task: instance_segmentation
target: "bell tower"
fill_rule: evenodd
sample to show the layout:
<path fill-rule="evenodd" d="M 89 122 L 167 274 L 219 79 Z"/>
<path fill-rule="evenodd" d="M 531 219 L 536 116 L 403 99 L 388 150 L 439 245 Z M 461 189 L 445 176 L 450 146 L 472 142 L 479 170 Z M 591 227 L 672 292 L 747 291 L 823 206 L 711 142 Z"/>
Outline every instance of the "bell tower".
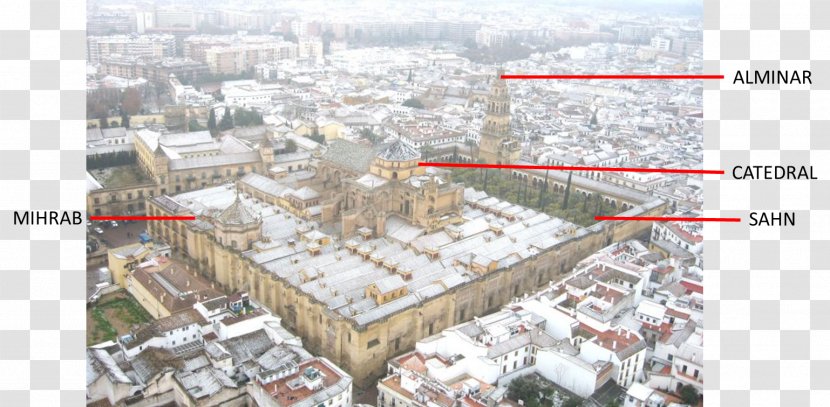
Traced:
<path fill-rule="evenodd" d="M 486 112 L 481 131 L 481 138 L 478 158 L 489 164 L 506 164 L 519 160 L 520 150 L 518 143 L 512 139 L 510 127 L 510 97 L 506 82 L 501 77 L 504 73 L 504 69 L 499 69 L 491 87 L 489 96 L 487 100 Z"/>

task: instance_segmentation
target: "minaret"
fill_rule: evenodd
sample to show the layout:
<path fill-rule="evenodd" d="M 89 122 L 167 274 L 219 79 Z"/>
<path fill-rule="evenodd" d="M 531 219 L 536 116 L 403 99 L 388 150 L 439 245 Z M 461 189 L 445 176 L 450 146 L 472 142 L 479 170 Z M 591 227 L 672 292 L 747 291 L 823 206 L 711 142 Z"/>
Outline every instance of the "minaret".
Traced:
<path fill-rule="evenodd" d="M 504 73 L 504 69 L 498 69 L 497 75 L 492 84 L 487 101 L 486 112 L 481 131 L 481 139 L 478 158 L 489 164 L 508 164 L 518 159 L 520 150 L 517 143 L 512 140 L 510 126 L 510 97 L 506 82 L 501 77 Z"/>

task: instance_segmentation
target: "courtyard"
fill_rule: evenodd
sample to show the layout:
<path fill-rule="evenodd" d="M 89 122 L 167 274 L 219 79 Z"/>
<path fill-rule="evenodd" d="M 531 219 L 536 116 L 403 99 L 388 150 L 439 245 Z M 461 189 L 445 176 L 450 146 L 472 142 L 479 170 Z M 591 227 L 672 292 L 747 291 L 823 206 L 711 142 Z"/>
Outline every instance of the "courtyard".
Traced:
<path fill-rule="evenodd" d="M 91 305 L 87 310 L 87 346 L 110 340 L 114 340 L 120 335 L 127 333 L 135 325 L 151 321 L 151 315 L 145 310 L 124 290 L 120 290 L 101 297 L 97 303 Z"/>

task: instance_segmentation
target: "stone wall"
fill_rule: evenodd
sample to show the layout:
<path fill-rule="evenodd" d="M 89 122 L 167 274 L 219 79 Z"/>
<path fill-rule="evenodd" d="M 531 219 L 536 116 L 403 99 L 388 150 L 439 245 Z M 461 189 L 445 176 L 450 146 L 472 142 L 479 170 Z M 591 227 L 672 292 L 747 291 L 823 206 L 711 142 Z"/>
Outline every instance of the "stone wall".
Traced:
<path fill-rule="evenodd" d="M 494 312 L 514 298 L 546 286 L 548 282 L 563 279 L 578 262 L 612 243 L 648 234 L 652 226 L 652 222 L 601 222 L 579 232 L 577 236 L 534 258 L 527 259 L 509 268 L 497 270 L 469 283 L 452 288 L 446 293 L 362 326 L 356 324 L 334 312 L 288 283 L 267 272 L 258 265 L 240 256 L 240 252 L 223 247 L 204 233 L 187 230 L 188 251 L 194 259 L 204 258 L 204 267 L 226 291 L 248 290 L 252 298 L 265 305 L 282 318 L 283 325 L 302 337 L 305 348 L 313 353 L 326 357 L 352 375 L 358 387 L 374 386 L 375 380 L 384 375 L 386 360 L 413 349 L 416 341 L 478 316 Z M 667 204 L 658 200 L 633 208 L 625 215 L 659 216 L 664 213 Z M 150 229 L 157 231 L 176 227 L 177 222 L 154 222 Z"/>

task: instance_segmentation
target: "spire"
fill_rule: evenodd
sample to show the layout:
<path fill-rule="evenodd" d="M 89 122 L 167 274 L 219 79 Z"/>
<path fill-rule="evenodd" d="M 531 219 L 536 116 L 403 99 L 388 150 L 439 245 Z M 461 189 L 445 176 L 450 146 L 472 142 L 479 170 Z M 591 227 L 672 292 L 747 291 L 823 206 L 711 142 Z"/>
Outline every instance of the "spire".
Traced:
<path fill-rule="evenodd" d="M 490 89 L 485 108 L 486 115 L 483 121 L 481 132 L 481 140 L 479 152 L 479 158 L 488 163 L 512 162 L 518 159 L 518 152 L 513 145 L 509 151 L 505 150 L 504 143 L 512 139 L 511 133 L 510 97 L 506 81 L 502 77 L 505 71 L 501 68 L 497 68 L 496 76 L 491 82 Z"/>

